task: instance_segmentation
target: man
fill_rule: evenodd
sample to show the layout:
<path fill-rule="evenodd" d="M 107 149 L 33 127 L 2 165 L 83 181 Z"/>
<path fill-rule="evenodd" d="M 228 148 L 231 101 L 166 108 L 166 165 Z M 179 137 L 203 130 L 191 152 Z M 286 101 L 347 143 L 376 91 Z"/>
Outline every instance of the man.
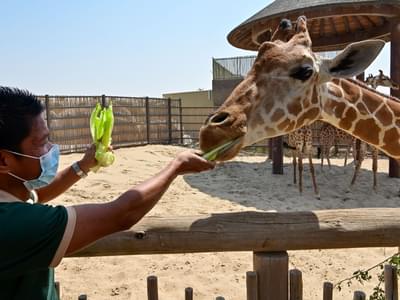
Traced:
<path fill-rule="evenodd" d="M 60 195 L 81 178 L 85 176 L 96 163 L 94 156 L 94 147 L 91 147 L 80 161 L 62 171 L 57 173 L 59 154 L 58 145 L 51 144 L 48 139 L 49 131 L 42 116 L 43 108 L 37 98 L 28 92 L 0 86 L 0 299 L 16 299 L 53 300 L 57 299 L 54 287 L 53 268 L 59 264 L 63 256 L 78 250 L 106 235 L 129 228 L 140 220 L 158 201 L 172 182 L 178 175 L 212 169 L 214 165 L 191 151 L 182 152 L 155 176 L 122 194 L 115 200 L 109 203 L 77 205 L 72 207 L 52 206 L 41 204 Z M 39 202 L 34 204 L 27 203 L 29 199 Z"/>

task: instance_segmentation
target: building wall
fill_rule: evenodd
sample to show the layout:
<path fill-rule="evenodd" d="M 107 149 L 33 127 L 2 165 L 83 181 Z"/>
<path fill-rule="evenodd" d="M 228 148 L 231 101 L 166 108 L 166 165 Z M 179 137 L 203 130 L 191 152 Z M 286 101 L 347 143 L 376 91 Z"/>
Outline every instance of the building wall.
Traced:
<path fill-rule="evenodd" d="M 200 91 L 179 92 L 175 93 L 167 93 L 163 94 L 163 98 L 180 99 L 181 99 L 182 103 L 182 107 L 213 107 L 214 105 L 212 99 L 212 91 L 208 90 L 202 90 Z"/>
<path fill-rule="evenodd" d="M 214 80 L 212 82 L 212 90 L 213 102 L 215 106 L 220 106 L 226 99 L 231 93 L 236 86 L 244 79 L 240 78 L 238 79 Z"/>

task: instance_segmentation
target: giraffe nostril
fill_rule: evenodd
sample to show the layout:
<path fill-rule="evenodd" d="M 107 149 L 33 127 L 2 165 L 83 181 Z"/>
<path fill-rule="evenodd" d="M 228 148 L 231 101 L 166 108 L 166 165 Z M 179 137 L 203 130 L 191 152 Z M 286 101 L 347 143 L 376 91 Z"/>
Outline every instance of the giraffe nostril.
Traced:
<path fill-rule="evenodd" d="M 229 114 L 230 113 L 224 112 L 220 112 L 222 113 L 218 113 L 210 117 L 209 122 L 210 123 L 215 125 L 222 124 L 228 120 Z"/>

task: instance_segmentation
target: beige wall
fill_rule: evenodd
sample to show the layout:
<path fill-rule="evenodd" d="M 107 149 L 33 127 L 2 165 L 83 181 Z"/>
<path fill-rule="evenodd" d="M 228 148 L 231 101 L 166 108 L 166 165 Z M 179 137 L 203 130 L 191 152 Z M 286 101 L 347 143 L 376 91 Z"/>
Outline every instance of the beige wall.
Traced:
<path fill-rule="evenodd" d="M 173 93 L 169 93 L 163 94 L 163 98 L 181 99 L 182 101 L 182 107 L 213 107 L 212 94 L 213 93 L 209 90 L 203 90 L 199 91 L 181 92 Z"/>

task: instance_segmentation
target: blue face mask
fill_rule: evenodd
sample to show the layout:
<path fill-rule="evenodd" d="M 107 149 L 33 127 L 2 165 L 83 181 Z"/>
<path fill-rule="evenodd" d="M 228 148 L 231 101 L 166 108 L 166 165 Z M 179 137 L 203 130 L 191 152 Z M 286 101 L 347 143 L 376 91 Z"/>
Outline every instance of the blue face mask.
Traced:
<path fill-rule="evenodd" d="M 12 173 L 7 173 L 10 175 L 22 181 L 25 187 L 30 191 L 35 190 L 48 185 L 55 177 L 57 173 L 59 162 L 59 154 L 60 156 L 59 146 L 55 143 L 47 153 L 40 157 L 32 156 L 20 153 L 7 150 L 9 152 L 21 156 L 40 160 L 40 163 L 42 171 L 40 175 L 37 179 L 30 180 L 26 180 Z"/>

